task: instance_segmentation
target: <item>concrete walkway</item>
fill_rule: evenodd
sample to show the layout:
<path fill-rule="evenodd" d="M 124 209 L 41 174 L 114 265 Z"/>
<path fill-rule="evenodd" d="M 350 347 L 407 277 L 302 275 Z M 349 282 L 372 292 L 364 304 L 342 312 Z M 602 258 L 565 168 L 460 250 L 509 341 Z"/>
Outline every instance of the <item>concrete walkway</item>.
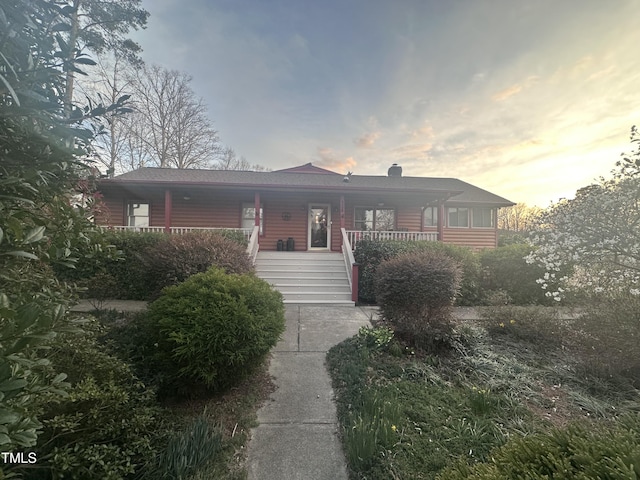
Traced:
<path fill-rule="evenodd" d="M 258 411 L 259 426 L 252 430 L 252 437 L 248 447 L 248 480 L 346 480 L 347 476 L 344 456 L 338 434 L 338 426 L 331 382 L 325 366 L 326 352 L 334 345 L 356 334 L 361 326 L 370 325 L 368 312 L 360 308 L 333 306 L 286 305 L 286 330 L 282 339 L 273 350 L 270 368 L 277 388 L 265 405 Z"/>

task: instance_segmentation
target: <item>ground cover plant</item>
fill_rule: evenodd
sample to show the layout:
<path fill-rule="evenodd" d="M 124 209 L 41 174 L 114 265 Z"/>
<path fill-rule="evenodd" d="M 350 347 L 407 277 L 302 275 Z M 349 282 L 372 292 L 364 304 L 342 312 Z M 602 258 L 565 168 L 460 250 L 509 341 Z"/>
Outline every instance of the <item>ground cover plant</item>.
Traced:
<path fill-rule="evenodd" d="M 458 350 L 435 356 L 407 346 L 385 326 L 361 330 L 360 334 L 330 349 L 327 359 L 337 397 L 338 416 L 342 427 L 342 437 L 352 479 L 431 478 L 528 478 L 523 470 L 515 477 L 501 476 L 500 466 L 520 457 L 535 471 L 534 464 L 540 460 L 535 453 L 524 459 L 537 442 L 556 439 L 558 452 L 562 452 L 562 439 L 570 439 L 573 457 L 558 453 L 558 465 L 579 457 L 589 458 L 602 440 L 580 433 L 587 431 L 601 432 L 611 445 L 627 445 L 618 459 L 605 449 L 600 463 L 585 467 L 584 472 L 615 472 L 615 464 L 639 467 L 637 455 L 640 445 L 638 436 L 618 434 L 639 421 L 633 417 L 640 407 L 640 397 L 629 377 L 605 377 L 582 367 L 588 359 L 581 348 L 590 337 L 575 330 L 579 318 L 560 315 L 555 309 L 547 307 L 507 307 L 488 307 L 480 320 L 455 323 L 455 330 L 459 339 Z M 628 478 L 605 475 L 585 478 Z M 598 470 L 603 462 L 612 470 Z M 485 470 L 498 476 L 481 475 Z"/>

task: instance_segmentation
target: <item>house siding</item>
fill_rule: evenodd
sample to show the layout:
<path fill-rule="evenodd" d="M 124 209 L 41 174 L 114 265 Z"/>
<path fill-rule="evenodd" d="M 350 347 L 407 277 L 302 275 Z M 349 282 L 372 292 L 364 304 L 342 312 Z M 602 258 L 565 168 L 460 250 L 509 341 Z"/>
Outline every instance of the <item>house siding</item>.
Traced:
<path fill-rule="evenodd" d="M 263 206 L 263 232 L 259 239 L 261 250 L 276 250 L 278 240 L 294 239 L 296 252 L 308 250 L 308 208 L 310 203 L 329 204 L 331 211 L 331 251 L 340 251 L 342 240 L 340 229 L 340 194 L 326 192 L 285 192 L 272 190 L 260 192 L 260 201 Z M 242 203 L 254 204 L 255 191 L 251 189 L 225 190 L 214 191 L 204 188 L 185 188 L 172 189 L 171 227 L 195 227 L 240 228 L 242 224 Z M 410 231 L 437 231 L 437 227 L 422 227 L 422 205 L 420 199 L 405 199 L 400 195 L 390 196 L 363 194 L 345 195 L 345 210 L 344 225 L 347 230 L 354 229 L 354 211 L 356 207 L 376 207 L 383 202 L 385 208 L 395 208 L 396 229 Z M 133 200 L 150 203 L 150 225 L 163 227 L 165 223 L 165 189 L 161 187 L 128 189 L 112 188 L 105 192 L 104 203 L 108 212 L 96 220 L 99 224 L 126 225 L 126 203 Z M 442 240 L 446 243 L 468 246 L 476 249 L 495 248 L 497 244 L 497 231 L 493 228 L 459 228 L 445 227 Z M 288 221 L 283 218 L 284 213 L 288 214 Z"/>
<path fill-rule="evenodd" d="M 483 229 L 485 228 L 449 228 L 445 227 L 443 233 L 443 242 L 463 246 L 467 246 L 475 249 L 494 248 L 497 246 L 497 231 L 493 228 Z"/>

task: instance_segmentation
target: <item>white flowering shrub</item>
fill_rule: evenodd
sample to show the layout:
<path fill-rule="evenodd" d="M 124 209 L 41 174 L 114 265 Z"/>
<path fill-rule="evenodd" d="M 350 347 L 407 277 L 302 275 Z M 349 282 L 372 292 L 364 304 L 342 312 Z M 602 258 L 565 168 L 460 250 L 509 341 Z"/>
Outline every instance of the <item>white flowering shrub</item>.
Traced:
<path fill-rule="evenodd" d="M 616 296 L 640 296 L 640 146 L 629 155 L 625 155 L 617 164 L 610 179 L 600 178 L 598 182 L 578 190 L 574 199 L 560 201 L 541 214 L 538 225 L 529 240 L 535 248 L 526 258 L 527 263 L 535 263 L 545 268 L 545 275 L 537 281 L 546 292 L 547 296 L 559 301 L 571 290 L 580 290 L 590 294 Z M 640 142 L 640 135 L 634 125 L 631 132 L 631 140 L 635 148 Z M 567 275 L 567 266 L 573 266 L 573 274 Z"/>

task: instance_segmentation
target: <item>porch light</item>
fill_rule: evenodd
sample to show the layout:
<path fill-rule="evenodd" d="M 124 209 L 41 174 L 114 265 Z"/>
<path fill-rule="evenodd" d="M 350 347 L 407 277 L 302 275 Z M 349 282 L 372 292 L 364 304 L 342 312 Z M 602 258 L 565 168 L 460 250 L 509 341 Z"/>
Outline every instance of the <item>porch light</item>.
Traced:
<path fill-rule="evenodd" d="M 186 202 L 187 201 L 191 200 L 191 195 L 189 193 L 185 193 L 183 196 L 183 198 Z"/>

